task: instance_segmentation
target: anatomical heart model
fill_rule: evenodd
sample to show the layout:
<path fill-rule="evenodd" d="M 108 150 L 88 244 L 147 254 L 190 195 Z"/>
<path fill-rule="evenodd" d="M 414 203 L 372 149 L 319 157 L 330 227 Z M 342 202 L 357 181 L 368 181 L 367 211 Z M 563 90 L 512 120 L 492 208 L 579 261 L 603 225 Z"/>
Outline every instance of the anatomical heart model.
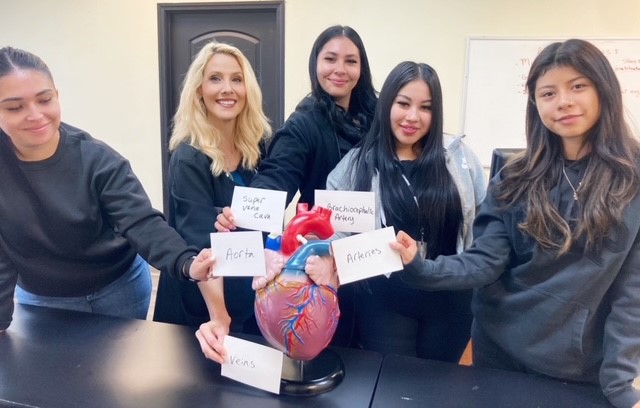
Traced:
<path fill-rule="evenodd" d="M 314 207 L 309 211 L 307 204 L 298 204 L 298 211 L 289 224 L 281 237 L 267 239 L 267 251 L 279 251 L 286 260 L 283 270 L 263 288 L 257 290 L 254 308 L 257 321 L 262 333 L 269 343 L 284 353 L 280 393 L 291 395 L 313 395 L 328 391 L 340 384 L 345 374 L 344 365 L 336 352 L 326 348 L 335 332 L 340 314 L 336 289 L 330 286 L 317 285 L 305 274 L 305 266 L 307 258 L 312 255 L 330 255 L 330 242 L 325 240 L 335 233 L 330 222 L 331 210 L 320 207 Z M 303 236 L 311 234 L 321 239 L 307 241 Z"/>
<path fill-rule="evenodd" d="M 258 324 L 264 336 L 271 345 L 282 351 L 291 359 L 305 361 L 312 360 L 324 350 L 334 335 L 340 314 L 336 289 L 330 286 L 316 285 L 306 274 L 304 270 L 307 258 L 312 255 L 330 255 L 330 242 L 325 240 L 335 233 L 330 223 L 331 210 L 320 207 L 314 207 L 308 211 L 306 204 L 300 204 L 295 215 L 279 240 L 269 237 L 266 249 L 278 250 L 288 259 L 281 273 L 268 283 L 266 287 L 256 290 L 255 313 Z M 308 234 L 312 234 L 321 239 L 306 241 L 303 237 Z"/>

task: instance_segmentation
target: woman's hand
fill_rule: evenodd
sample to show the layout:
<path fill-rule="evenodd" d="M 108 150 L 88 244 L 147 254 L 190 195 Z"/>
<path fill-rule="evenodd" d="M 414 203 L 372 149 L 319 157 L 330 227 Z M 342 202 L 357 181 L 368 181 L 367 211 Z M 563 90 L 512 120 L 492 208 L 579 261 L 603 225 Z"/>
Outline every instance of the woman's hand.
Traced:
<path fill-rule="evenodd" d="M 188 272 L 190 278 L 199 281 L 203 281 L 216 278 L 218 277 L 214 276 L 215 266 L 215 257 L 212 250 L 208 248 L 205 248 L 196 256 L 190 267 Z"/>
<path fill-rule="evenodd" d="M 396 238 L 396 242 L 390 243 L 390 247 L 395 250 L 400 254 L 402 261 L 403 265 L 406 265 L 412 262 L 416 255 L 418 250 L 416 241 L 403 231 L 398 231 Z"/>
<path fill-rule="evenodd" d="M 336 290 L 339 286 L 339 281 L 333 256 L 324 256 L 312 255 L 307 258 L 305 266 L 305 271 L 311 280 L 317 285 L 331 286 Z"/>
<path fill-rule="evenodd" d="M 216 222 L 214 224 L 215 229 L 219 232 L 229 232 L 236 229 L 236 225 L 234 223 L 234 218 L 230 207 L 224 207 L 221 213 L 218 214 Z"/>
<path fill-rule="evenodd" d="M 223 343 L 224 337 L 228 334 L 230 321 L 227 315 L 227 319 L 214 320 L 201 324 L 195 335 L 199 342 L 203 353 L 205 357 L 222 365 L 227 357 L 227 353 Z"/>
<path fill-rule="evenodd" d="M 254 291 L 263 288 L 280 273 L 284 267 L 286 260 L 284 256 L 280 253 L 269 249 L 265 249 L 264 252 L 265 258 L 266 276 L 254 276 L 252 283 L 252 288 Z"/>

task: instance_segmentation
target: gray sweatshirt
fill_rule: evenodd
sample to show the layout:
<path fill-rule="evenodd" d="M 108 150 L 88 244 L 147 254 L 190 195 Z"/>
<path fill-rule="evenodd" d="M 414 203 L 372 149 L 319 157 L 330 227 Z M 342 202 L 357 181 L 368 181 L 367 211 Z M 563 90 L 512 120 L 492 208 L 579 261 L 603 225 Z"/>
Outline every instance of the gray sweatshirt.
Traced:
<path fill-rule="evenodd" d="M 463 136 L 456 136 L 445 134 L 443 141 L 445 148 L 446 164 L 460 195 L 463 215 L 463 222 L 456 246 L 457 252 L 461 252 L 471 244 L 473 238 L 471 228 L 477 209 L 486 196 L 486 180 L 484 171 L 476 155 L 462 142 Z M 355 148 L 350 151 L 337 165 L 327 178 L 327 190 L 333 190 L 348 191 L 354 189 L 351 184 L 353 167 L 352 163 L 359 148 Z M 372 180 L 372 191 L 375 192 L 376 229 L 380 229 L 385 218 L 380 197 L 379 177 L 376 173 Z M 335 238 L 349 234 L 339 233 Z"/>
<path fill-rule="evenodd" d="M 600 384 L 604 394 L 617 407 L 630 407 L 640 400 L 640 391 L 631 384 L 640 374 L 640 198 L 636 197 L 624 210 L 623 222 L 612 229 L 601 252 L 584 254 L 582 250 L 574 250 L 559 257 L 550 251 L 544 250 L 529 236 L 522 233 L 517 226 L 525 217 L 524 207 L 517 205 L 505 210 L 498 209 L 492 187 L 496 180 L 492 180 L 474 225 L 475 242 L 461 255 L 441 256 L 432 261 L 415 258 L 400 274 L 405 283 L 431 290 L 476 288 L 472 308 L 476 322 L 487 335 L 506 352 L 516 358 L 530 369 L 555 378 Z M 558 198 L 558 208 L 566 208 L 573 201 L 573 192 L 562 178 L 549 194 Z"/>

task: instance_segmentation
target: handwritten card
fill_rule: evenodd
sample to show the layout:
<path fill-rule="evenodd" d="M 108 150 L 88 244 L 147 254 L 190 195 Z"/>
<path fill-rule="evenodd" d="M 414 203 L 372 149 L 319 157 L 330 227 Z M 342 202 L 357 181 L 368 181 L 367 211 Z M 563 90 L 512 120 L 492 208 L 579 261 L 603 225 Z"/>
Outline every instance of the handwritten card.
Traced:
<path fill-rule="evenodd" d="M 393 227 L 385 228 L 348 237 L 332 241 L 332 249 L 340 282 L 344 284 L 382 274 L 402 270 L 403 266 L 400 255 L 388 245 L 396 240 Z"/>
<path fill-rule="evenodd" d="M 266 272 L 262 234 L 260 231 L 239 231 L 228 233 L 210 233 L 211 247 L 216 259 L 215 270 L 215 276 L 265 276 Z"/>
<path fill-rule="evenodd" d="M 277 394 L 279 394 L 283 359 L 283 353 L 273 348 L 230 336 L 225 336 L 224 341 L 224 345 L 227 350 L 228 354 L 227 360 L 221 365 L 221 375 L 254 387 Z"/>
<path fill-rule="evenodd" d="M 363 232 L 375 230 L 375 192 L 349 191 L 315 190 L 315 205 L 321 206 L 332 210 L 331 223 L 336 231 L 347 232 Z"/>
<path fill-rule="evenodd" d="M 255 230 L 269 232 L 281 232 L 283 229 L 283 223 L 285 212 L 286 192 L 273 190 L 236 186 L 234 189 L 231 206 L 234 217 L 234 224 L 239 227 Z"/>

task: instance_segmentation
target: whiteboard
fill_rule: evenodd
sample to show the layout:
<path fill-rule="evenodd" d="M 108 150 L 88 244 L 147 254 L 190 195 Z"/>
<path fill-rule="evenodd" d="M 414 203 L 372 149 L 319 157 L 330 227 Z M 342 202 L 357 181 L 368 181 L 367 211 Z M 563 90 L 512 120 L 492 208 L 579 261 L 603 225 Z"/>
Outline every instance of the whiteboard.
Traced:
<path fill-rule="evenodd" d="M 567 38 L 504 38 L 472 37 L 468 39 L 465 78 L 465 88 L 463 101 L 462 129 L 466 136 L 465 141 L 478 156 L 485 167 L 490 165 L 492 149 L 497 148 L 518 148 L 525 147 L 525 123 L 527 95 L 525 85 L 530 67 L 537 54 L 547 45 L 553 42 L 562 41 Z M 585 38 L 599 48 L 606 55 L 615 71 L 621 84 L 625 113 L 632 130 L 639 136 L 640 112 L 640 39 L 601 39 Z"/>

